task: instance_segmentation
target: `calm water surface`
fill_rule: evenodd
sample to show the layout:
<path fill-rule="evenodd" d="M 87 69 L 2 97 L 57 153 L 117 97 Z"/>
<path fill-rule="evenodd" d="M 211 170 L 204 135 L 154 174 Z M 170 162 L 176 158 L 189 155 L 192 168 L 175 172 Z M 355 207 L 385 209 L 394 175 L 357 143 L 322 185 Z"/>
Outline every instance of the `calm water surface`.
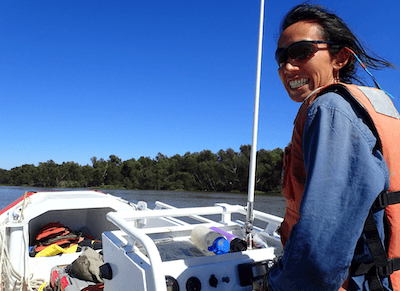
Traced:
<path fill-rule="evenodd" d="M 121 197 L 131 202 L 146 201 L 151 209 L 156 201 L 161 201 L 176 207 L 189 207 L 212 206 L 216 203 L 227 203 L 235 205 L 237 204 L 245 206 L 247 203 L 247 194 L 218 193 L 200 192 L 174 191 L 133 190 L 102 190 L 102 192 Z M 279 197 L 262 195 L 256 195 L 254 205 L 254 209 L 282 217 L 284 216 L 285 210 L 285 199 L 279 195 Z M 64 190 L 80 190 L 78 189 L 26 187 L 0 186 L 0 210 L 18 198 L 24 195 L 25 191 L 41 191 Z"/>

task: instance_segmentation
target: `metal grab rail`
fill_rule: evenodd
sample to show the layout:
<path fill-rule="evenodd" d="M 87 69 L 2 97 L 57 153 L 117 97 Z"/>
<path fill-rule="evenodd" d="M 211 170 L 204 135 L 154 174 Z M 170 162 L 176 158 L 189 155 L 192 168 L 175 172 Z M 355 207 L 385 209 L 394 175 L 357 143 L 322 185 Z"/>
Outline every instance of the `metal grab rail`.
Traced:
<path fill-rule="evenodd" d="M 262 211 L 253 210 L 253 212 L 254 218 L 268 223 L 267 227 L 263 230 L 270 235 L 274 235 L 274 233 L 280 226 L 283 221 L 283 218 L 273 215 L 261 212 Z M 247 211 L 244 207 L 243 209 L 239 209 L 239 213 L 246 215 Z"/>
<path fill-rule="evenodd" d="M 231 213 L 237 213 L 245 216 L 247 213 L 247 208 L 239 205 L 233 205 L 222 203 L 218 203 L 214 206 L 204 207 L 178 208 L 159 209 L 148 211 L 120 211 L 119 214 L 127 221 L 132 221 L 140 219 L 148 218 L 171 217 L 182 217 L 186 216 L 191 217 L 201 215 L 207 215 L 220 214 L 222 215 L 221 220 L 222 223 L 227 223 L 231 222 Z M 283 220 L 283 218 L 273 215 L 264 213 L 260 211 L 253 210 L 254 218 L 268 223 L 268 224 L 264 231 L 270 235 L 274 235 L 274 233 L 281 224 Z"/>
<path fill-rule="evenodd" d="M 163 202 L 157 201 L 155 203 L 157 208 L 156 209 L 156 210 L 169 209 L 179 209 L 179 208 L 172 206 Z M 208 219 L 198 215 L 191 215 L 189 217 L 200 222 L 207 223 L 214 223 L 215 221 Z"/>
<path fill-rule="evenodd" d="M 116 212 L 111 212 L 106 215 L 107 220 L 111 222 L 118 227 L 133 239 L 138 241 L 142 244 L 146 251 L 149 259 L 152 272 L 155 289 L 154 291 L 167 291 L 166 286 L 165 279 L 165 275 L 162 269 L 162 261 L 158 250 L 156 246 L 149 236 L 146 235 L 141 231 L 128 222 Z M 128 239 L 128 244 L 131 243 Z"/>
<path fill-rule="evenodd" d="M 253 211 L 254 218 L 266 222 L 268 222 L 268 226 L 267 226 L 264 231 L 272 236 L 274 233 L 281 224 L 283 222 L 283 218 L 256 210 Z M 228 210 L 233 211 L 230 213 L 238 213 L 243 215 L 247 215 L 247 210 L 245 207 L 238 205 L 234 206 L 224 203 L 216 203 L 215 206 L 219 206 L 224 208 L 227 212 Z M 196 220 L 207 223 L 214 221 L 200 216 L 193 212 L 193 215 L 189 216 Z M 158 201 L 155 202 L 158 207 L 162 207 L 166 209 L 170 209 L 179 210 L 179 208 L 174 207 L 165 203 Z M 162 208 L 158 210 L 163 210 Z M 190 208 L 193 210 L 194 208 Z"/>
<path fill-rule="evenodd" d="M 236 205 L 222 204 L 218 204 L 218 206 L 200 207 L 183 208 L 173 209 L 162 209 L 147 211 L 134 211 L 136 212 L 128 211 L 119 211 L 120 216 L 129 221 L 133 221 L 139 219 L 148 218 L 171 217 L 181 217 L 197 215 L 207 215 L 220 214 L 222 215 L 221 222 L 231 222 L 231 213 L 241 213 L 240 208 L 244 209 L 242 206 Z"/>

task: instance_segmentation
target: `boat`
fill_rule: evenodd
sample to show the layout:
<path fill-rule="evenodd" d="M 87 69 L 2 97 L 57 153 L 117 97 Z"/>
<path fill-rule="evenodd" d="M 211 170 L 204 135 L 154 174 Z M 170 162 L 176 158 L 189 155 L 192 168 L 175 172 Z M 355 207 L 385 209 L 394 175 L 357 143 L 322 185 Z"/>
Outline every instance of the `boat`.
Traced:
<path fill-rule="evenodd" d="M 252 232 L 253 247 L 218 254 L 199 248 L 192 239 L 192 232 L 200 226 L 207 228 L 213 227 L 242 240 L 246 239 L 244 230 L 247 206 L 220 204 L 204 207 L 177 208 L 158 201 L 151 210 L 145 201 L 135 203 L 127 201 L 119 197 L 93 190 L 76 191 L 32 192 L 27 193 L 0 212 L 0 240 L 1 250 L 0 257 L 2 269 L 1 280 L 2 290 L 58 290 L 50 288 L 61 284 L 60 290 L 149 290 L 153 291 L 178 290 L 252 290 L 251 279 L 245 266 L 269 261 L 281 255 L 282 247 L 277 230 L 283 218 L 253 210 L 254 220 L 265 227 L 254 226 Z M 90 247 L 84 247 L 72 253 L 60 253 L 55 255 L 39 257 L 30 256 L 31 249 L 40 230 L 49 223 L 59 222 L 76 233 L 82 233 L 102 242 L 102 248 L 95 251 L 102 253 L 103 260 L 101 268 L 108 270 L 102 283 L 84 282 L 68 274 L 59 266 L 69 266 Z M 102 286 L 97 289 L 84 289 L 91 286 Z"/>

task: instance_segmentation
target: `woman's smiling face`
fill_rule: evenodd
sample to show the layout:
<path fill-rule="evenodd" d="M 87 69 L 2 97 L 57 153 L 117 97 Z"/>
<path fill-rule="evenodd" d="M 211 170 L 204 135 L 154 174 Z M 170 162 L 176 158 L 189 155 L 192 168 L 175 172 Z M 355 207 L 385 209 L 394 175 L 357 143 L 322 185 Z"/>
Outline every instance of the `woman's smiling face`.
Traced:
<path fill-rule="evenodd" d="M 330 52 L 328 48 L 328 44 L 317 44 L 319 49 L 314 55 L 307 59 L 303 60 L 295 60 L 289 57 L 287 61 L 279 69 L 279 75 L 281 80 L 291 99 L 296 102 L 302 102 L 314 89 L 338 82 L 338 71 L 334 65 L 335 58 Z M 278 48 L 286 48 L 294 43 L 305 40 L 316 40 L 323 41 L 322 27 L 317 22 L 300 21 L 285 29 L 281 35 L 278 42 Z"/>

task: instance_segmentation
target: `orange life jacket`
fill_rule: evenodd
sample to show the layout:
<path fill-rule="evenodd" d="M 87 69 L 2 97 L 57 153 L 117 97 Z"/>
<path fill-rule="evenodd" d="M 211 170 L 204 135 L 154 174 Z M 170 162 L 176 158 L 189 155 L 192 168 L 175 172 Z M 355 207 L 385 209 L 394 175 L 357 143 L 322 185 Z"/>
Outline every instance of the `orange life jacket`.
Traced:
<path fill-rule="evenodd" d="M 42 228 L 36 237 L 36 241 L 41 242 L 46 241 L 55 237 L 60 236 L 64 236 L 69 234 L 73 232 L 71 230 L 60 223 L 58 222 L 54 222 L 56 223 L 49 223 Z"/>
<path fill-rule="evenodd" d="M 319 96 L 318 93 L 327 90 L 331 90 L 335 86 L 348 91 L 356 102 L 362 106 L 370 117 L 376 129 L 381 145 L 382 153 L 387 164 L 390 176 L 390 187 L 388 191 L 400 191 L 400 116 L 390 99 L 384 92 L 378 89 L 346 84 L 336 84 L 320 90 L 304 101 L 300 108 L 296 117 L 291 143 L 285 150 L 283 163 L 282 182 L 282 190 L 286 200 L 286 211 L 283 223 L 280 228 L 281 239 L 284 246 L 289 236 L 291 229 L 297 222 L 299 218 L 299 209 L 304 189 L 306 178 L 306 172 L 303 159 L 302 140 L 304 127 L 308 109 L 314 100 Z M 390 233 L 388 253 L 389 258 L 400 258 L 400 204 L 394 204 L 386 207 L 385 210 L 388 218 L 390 229 Z M 400 290 L 400 270 L 395 272 L 390 276 L 392 281 L 393 290 Z"/>
<path fill-rule="evenodd" d="M 49 246 L 55 244 L 63 248 L 68 248 L 69 246 L 77 244 L 83 241 L 85 239 L 80 235 L 74 233 L 67 227 L 58 222 L 53 223 L 49 223 L 43 227 L 36 237 L 35 244 L 34 248 L 32 250 L 32 254 L 36 254 Z"/>

